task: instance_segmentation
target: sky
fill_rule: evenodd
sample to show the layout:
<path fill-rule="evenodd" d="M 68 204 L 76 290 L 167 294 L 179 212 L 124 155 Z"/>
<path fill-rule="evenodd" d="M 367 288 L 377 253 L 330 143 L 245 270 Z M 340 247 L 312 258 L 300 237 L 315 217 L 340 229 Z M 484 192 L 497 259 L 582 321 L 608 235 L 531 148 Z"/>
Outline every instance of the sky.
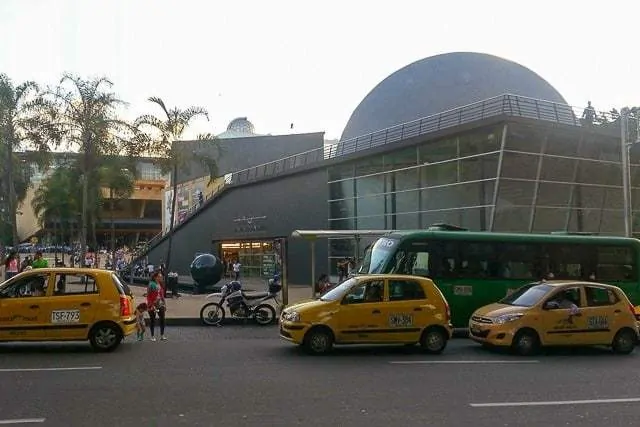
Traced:
<path fill-rule="evenodd" d="M 146 98 L 159 95 L 171 107 L 203 106 L 209 111 L 210 121 L 196 121 L 187 137 L 203 132 L 222 133 L 233 118 L 247 116 L 259 133 L 324 132 L 327 139 L 339 138 L 353 110 L 372 88 L 393 72 L 414 61 L 437 54 L 458 51 L 472 51 L 492 54 L 520 63 L 544 77 L 571 105 L 584 106 L 590 99 L 597 110 L 640 105 L 640 1 L 609 0 L 605 2 L 564 0 L 512 1 L 485 0 L 429 1 L 325 0 L 321 2 L 273 0 L 154 0 L 0 0 L 0 70 L 17 82 L 33 79 L 42 85 L 55 85 L 66 71 L 86 77 L 108 76 L 114 83 L 113 89 L 128 105 L 122 115 L 131 119 L 145 113 L 159 113 Z"/>

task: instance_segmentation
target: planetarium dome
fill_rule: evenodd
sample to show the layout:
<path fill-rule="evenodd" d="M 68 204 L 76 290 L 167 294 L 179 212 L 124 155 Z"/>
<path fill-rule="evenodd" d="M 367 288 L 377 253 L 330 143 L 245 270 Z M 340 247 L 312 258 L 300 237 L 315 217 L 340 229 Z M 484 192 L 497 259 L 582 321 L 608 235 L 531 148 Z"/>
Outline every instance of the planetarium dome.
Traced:
<path fill-rule="evenodd" d="M 458 52 L 438 55 L 419 60 L 400 69 L 383 80 L 364 98 L 353 112 L 343 132 L 341 140 L 346 140 L 399 124 L 507 93 L 567 104 L 561 94 L 539 75 L 527 68 L 514 62 L 488 54 L 465 52 Z"/>
<path fill-rule="evenodd" d="M 256 136 L 254 125 L 245 117 L 239 117 L 232 120 L 227 127 L 226 131 L 216 136 L 219 138 L 222 139 L 238 138 Z"/>

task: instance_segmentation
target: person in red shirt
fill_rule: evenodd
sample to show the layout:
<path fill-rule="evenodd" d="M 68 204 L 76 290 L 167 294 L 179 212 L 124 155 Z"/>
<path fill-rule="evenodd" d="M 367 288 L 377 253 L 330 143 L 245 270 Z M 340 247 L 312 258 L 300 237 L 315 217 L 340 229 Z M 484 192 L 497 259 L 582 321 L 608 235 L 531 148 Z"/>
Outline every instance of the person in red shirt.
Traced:
<path fill-rule="evenodd" d="M 154 335 L 156 316 L 159 320 L 160 332 L 161 336 L 161 340 L 166 340 L 165 332 L 165 325 L 166 303 L 164 295 L 163 277 L 160 271 L 155 271 L 152 275 L 147 288 L 147 307 L 150 319 L 149 326 L 152 341 L 157 341 Z"/>
<path fill-rule="evenodd" d="M 4 263 L 5 267 L 5 279 L 7 280 L 18 274 L 20 265 L 18 253 L 13 250 L 6 259 Z"/>

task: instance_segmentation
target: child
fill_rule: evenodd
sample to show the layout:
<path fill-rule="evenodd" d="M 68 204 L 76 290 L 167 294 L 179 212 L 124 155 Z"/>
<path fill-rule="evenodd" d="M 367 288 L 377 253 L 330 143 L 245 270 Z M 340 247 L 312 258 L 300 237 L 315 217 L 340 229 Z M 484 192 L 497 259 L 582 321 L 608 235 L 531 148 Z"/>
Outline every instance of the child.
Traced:
<path fill-rule="evenodd" d="M 136 321 L 137 339 L 139 341 L 143 341 L 144 335 L 145 329 L 146 331 L 146 326 L 144 318 L 144 313 L 148 311 L 148 307 L 146 303 L 142 303 L 137 306 L 135 313 L 136 317 Z"/>

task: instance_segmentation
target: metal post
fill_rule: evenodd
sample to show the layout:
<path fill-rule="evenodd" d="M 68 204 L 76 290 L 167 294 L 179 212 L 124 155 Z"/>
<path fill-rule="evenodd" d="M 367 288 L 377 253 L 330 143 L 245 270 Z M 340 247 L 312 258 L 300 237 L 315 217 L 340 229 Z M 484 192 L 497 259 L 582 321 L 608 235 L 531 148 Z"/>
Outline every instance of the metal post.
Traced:
<path fill-rule="evenodd" d="M 632 233 L 630 201 L 630 181 L 629 176 L 630 172 L 629 157 L 629 153 L 627 145 L 628 109 L 624 107 L 621 111 L 621 150 L 622 170 L 623 186 L 624 208 L 624 218 L 625 234 L 627 237 L 631 237 Z"/>
<path fill-rule="evenodd" d="M 315 264 L 315 239 L 310 240 L 311 252 L 311 297 L 315 299 L 316 293 L 316 289 L 315 283 L 316 279 Z"/>
<path fill-rule="evenodd" d="M 281 280 L 283 288 L 282 292 L 283 304 L 283 308 L 287 306 L 289 302 L 289 290 L 287 272 L 288 269 L 287 264 L 287 239 L 279 239 L 280 243 L 280 254 L 279 254 L 281 262 Z"/>
<path fill-rule="evenodd" d="M 507 134 L 508 130 L 508 125 L 505 123 L 503 127 L 501 138 L 500 149 L 497 168 L 496 175 L 496 180 L 494 186 L 494 192 L 492 200 L 492 208 L 489 226 L 489 231 L 493 231 L 495 222 L 495 218 L 497 211 L 497 206 L 499 199 L 499 188 L 500 176 L 502 173 L 502 167 Z"/>

